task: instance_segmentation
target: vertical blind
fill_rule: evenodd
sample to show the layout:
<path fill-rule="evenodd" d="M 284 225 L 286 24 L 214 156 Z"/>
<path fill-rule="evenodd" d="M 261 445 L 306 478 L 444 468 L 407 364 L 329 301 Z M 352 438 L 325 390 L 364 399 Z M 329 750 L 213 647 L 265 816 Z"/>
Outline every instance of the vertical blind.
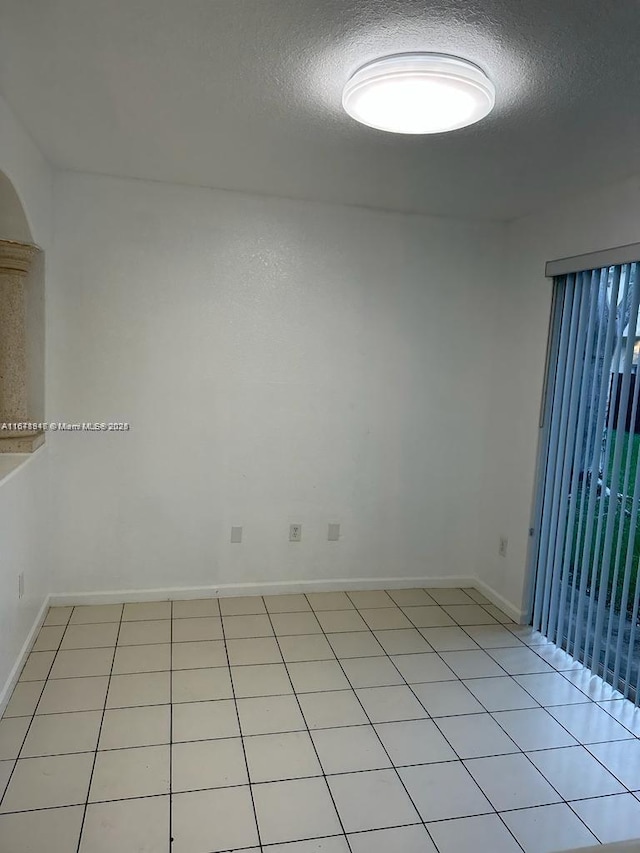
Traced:
<path fill-rule="evenodd" d="M 533 626 L 638 704 L 640 697 L 639 561 L 640 557 L 640 378 L 637 373 L 640 348 L 640 271 L 638 263 L 624 263 L 555 277 L 550 347 L 543 418 L 544 435 L 537 522 L 538 541 L 533 610 Z"/>

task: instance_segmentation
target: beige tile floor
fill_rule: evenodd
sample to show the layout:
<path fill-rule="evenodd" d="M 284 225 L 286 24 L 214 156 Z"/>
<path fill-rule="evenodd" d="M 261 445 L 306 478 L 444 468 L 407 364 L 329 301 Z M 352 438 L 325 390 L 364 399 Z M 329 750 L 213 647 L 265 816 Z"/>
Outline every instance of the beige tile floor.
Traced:
<path fill-rule="evenodd" d="M 512 623 L 474 589 L 414 589 L 51 608 L 0 724 L 0 853 L 216 853 L 240 850 L 250 853 L 469 853 L 473 851 L 544 853 L 640 836 L 640 713 L 532 630 Z"/>

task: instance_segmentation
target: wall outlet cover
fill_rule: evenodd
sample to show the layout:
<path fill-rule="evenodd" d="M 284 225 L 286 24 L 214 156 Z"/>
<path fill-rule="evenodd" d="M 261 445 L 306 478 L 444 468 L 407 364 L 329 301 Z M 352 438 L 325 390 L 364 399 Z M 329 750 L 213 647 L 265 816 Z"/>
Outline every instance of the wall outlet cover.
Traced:
<path fill-rule="evenodd" d="M 340 523 L 328 523 L 328 541 L 338 541 L 340 537 Z"/>

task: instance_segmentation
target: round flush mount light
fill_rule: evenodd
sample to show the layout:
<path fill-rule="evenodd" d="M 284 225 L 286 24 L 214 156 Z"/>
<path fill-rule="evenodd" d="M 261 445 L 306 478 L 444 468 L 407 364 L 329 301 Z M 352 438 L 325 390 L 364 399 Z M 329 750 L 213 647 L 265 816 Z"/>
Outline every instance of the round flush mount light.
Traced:
<path fill-rule="evenodd" d="M 426 134 L 446 132 L 470 125 L 484 118 L 493 108 L 495 101 L 495 89 L 493 83 L 479 67 L 469 61 L 453 56 L 430 53 L 407 53 L 388 56 L 368 63 L 355 72 L 344 88 L 342 101 L 345 111 L 358 122 L 380 130 L 406 134 Z"/>

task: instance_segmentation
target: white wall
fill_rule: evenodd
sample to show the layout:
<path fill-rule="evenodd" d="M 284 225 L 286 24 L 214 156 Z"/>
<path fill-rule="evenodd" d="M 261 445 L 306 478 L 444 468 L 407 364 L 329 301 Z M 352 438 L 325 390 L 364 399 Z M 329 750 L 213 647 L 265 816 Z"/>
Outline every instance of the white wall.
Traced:
<path fill-rule="evenodd" d="M 0 94 L 0 169 L 10 180 L 24 209 L 26 218 L 33 240 L 44 248 L 48 247 L 51 231 L 52 195 L 52 176 L 51 169 L 38 149 L 7 104 L 4 98 Z M 19 234 L 11 233 L 12 238 L 21 238 Z M 22 236 L 26 236 L 22 230 Z"/>
<path fill-rule="evenodd" d="M 48 515 L 48 458 L 46 446 L 24 465 L 0 482 L 0 709 L 3 703 L 6 682 L 46 597 L 52 588 L 51 568 L 49 560 Z M 5 186 L 1 196 L 0 227 L 7 229 L 0 237 L 31 238 L 46 250 L 50 246 L 51 226 L 52 176 L 49 167 L 4 100 L 0 96 L 0 170 L 11 183 L 25 214 L 7 207 L 15 203 L 15 197 Z M 25 577 L 25 596 L 18 600 L 18 575 L 22 571 Z"/>
<path fill-rule="evenodd" d="M 516 607 L 522 603 L 550 291 L 542 272 L 546 259 L 639 240 L 640 181 L 635 179 L 506 227 L 408 216 L 81 175 L 58 174 L 55 189 L 55 246 L 51 250 L 51 174 L 43 159 L 0 98 L 0 165 L 21 198 L 33 238 L 47 250 L 47 415 L 50 420 L 129 420 L 133 428 L 128 434 L 50 434 L 44 450 L 0 485 L 0 685 L 4 682 L 47 593 L 325 579 L 479 577 Z M 327 521 L 341 521 L 344 536 L 338 544 L 325 542 Z M 303 522 L 303 543 L 286 542 L 288 523 Z M 230 525 L 243 524 L 246 538 L 240 547 L 228 543 Z M 17 572 L 25 571 L 27 595 L 17 602 Z M 509 536 L 508 559 L 497 557 L 498 536 Z"/>
<path fill-rule="evenodd" d="M 47 596 L 52 588 L 48 546 L 47 455 L 42 449 L 0 483 L 0 712 L 4 699 L 5 685 Z M 25 593 L 23 599 L 18 600 L 18 576 L 24 574 Z"/>
<path fill-rule="evenodd" d="M 544 264 L 549 260 L 640 241 L 640 178 L 635 178 L 568 201 L 542 213 L 513 222 L 508 229 L 509 263 L 502 278 L 495 336 L 495 353 L 490 389 L 490 418 L 485 449 L 484 499 L 481 503 L 480 537 L 478 551 L 478 576 L 517 606 L 525 600 L 529 580 L 526 574 L 528 538 L 535 478 L 539 415 L 551 300 L 552 282 L 544 278 Z M 507 560 L 498 557 L 498 541 L 501 534 L 509 537 Z"/>
<path fill-rule="evenodd" d="M 129 420 L 130 434 L 49 434 L 45 449 L 0 486 L 0 685 L 4 681 L 47 593 L 325 579 L 480 577 L 514 606 L 522 603 L 550 291 L 542 272 L 546 259 L 638 240 L 640 181 L 632 180 L 507 227 L 401 215 L 82 175 L 58 174 L 55 189 L 55 248 L 50 247 L 51 175 L 45 162 L 0 98 L 0 170 L 10 178 L 23 204 L 33 237 L 47 252 L 47 417 L 52 420 Z M 337 544 L 325 540 L 327 521 L 341 521 L 344 538 Z M 288 523 L 303 522 L 303 543 L 286 542 Z M 246 538 L 240 547 L 228 543 L 230 525 L 243 524 Z M 17 571 L 25 571 L 27 595 L 17 602 Z M 498 536 L 509 536 L 508 559 L 497 557 Z"/>
<path fill-rule="evenodd" d="M 467 576 L 473 574 L 487 402 L 486 384 L 493 344 L 496 284 L 503 258 L 503 226 L 417 217 L 68 173 L 56 176 L 54 278 L 48 293 L 48 418 L 67 421 L 130 421 L 129 434 L 59 434 L 49 437 L 56 497 L 52 504 L 57 589 L 64 592 L 319 579 Z M 338 543 L 326 542 L 326 524 L 340 521 L 344 538 Z M 288 543 L 288 524 L 303 523 L 303 542 Z M 229 545 L 230 525 L 244 525 L 244 544 Z"/>

